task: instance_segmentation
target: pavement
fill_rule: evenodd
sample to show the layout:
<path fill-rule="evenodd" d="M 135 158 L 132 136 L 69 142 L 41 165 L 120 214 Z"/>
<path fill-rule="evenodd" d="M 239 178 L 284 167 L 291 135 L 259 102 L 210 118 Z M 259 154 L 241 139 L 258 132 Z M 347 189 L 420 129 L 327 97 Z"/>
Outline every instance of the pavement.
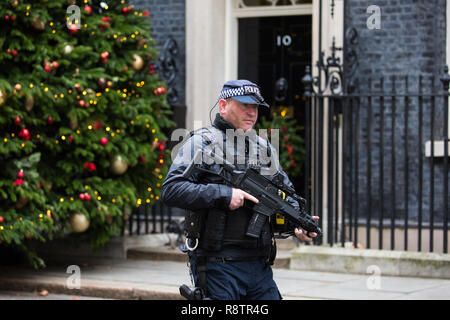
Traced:
<path fill-rule="evenodd" d="M 29 299 L 34 297 L 40 299 L 76 299 L 91 297 L 105 299 L 138 300 L 164 300 L 183 299 L 179 294 L 179 285 L 184 284 L 192 286 L 186 262 L 175 252 L 176 258 L 157 259 L 152 251 L 145 247 L 146 254 L 130 254 L 127 259 L 81 258 L 72 257 L 49 262 L 46 268 L 38 270 L 23 266 L 0 266 L 0 299 Z M 387 276 L 378 273 L 364 274 L 353 274 L 326 272 L 290 270 L 283 260 L 287 253 L 281 252 L 281 263 L 275 265 L 273 271 L 275 280 L 284 299 L 289 300 L 319 299 L 332 300 L 450 300 L 450 280 L 430 278 Z"/>

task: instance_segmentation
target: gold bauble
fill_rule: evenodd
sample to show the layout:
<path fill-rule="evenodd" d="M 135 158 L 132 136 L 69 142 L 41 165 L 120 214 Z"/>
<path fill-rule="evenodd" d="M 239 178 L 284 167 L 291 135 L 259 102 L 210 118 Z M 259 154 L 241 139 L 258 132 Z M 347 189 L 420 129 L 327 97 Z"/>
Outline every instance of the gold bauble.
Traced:
<path fill-rule="evenodd" d="M 78 233 L 82 233 L 88 229 L 90 223 L 86 216 L 82 213 L 76 213 L 74 212 L 70 214 L 69 221 L 73 231 Z"/>
<path fill-rule="evenodd" d="M 15 8 L 19 5 L 19 1 L 18 0 L 14 0 L 11 5 L 12 5 L 13 8 Z"/>
<path fill-rule="evenodd" d="M 136 54 L 133 54 L 133 57 L 134 61 L 132 63 L 133 70 L 134 69 L 138 71 L 138 70 L 142 69 L 142 68 L 144 64 L 143 58 Z"/>
<path fill-rule="evenodd" d="M 35 16 L 33 19 L 32 24 L 33 28 L 38 31 L 43 31 L 45 30 L 45 26 L 44 22 L 40 20 L 38 16 Z"/>
<path fill-rule="evenodd" d="M 34 100 L 33 96 L 30 96 L 26 98 L 25 103 L 25 107 L 27 111 L 31 111 L 33 109 L 34 105 Z"/>
<path fill-rule="evenodd" d="M 0 105 L 1 107 L 4 103 L 6 99 L 6 95 L 1 89 L 0 92 Z"/>
<path fill-rule="evenodd" d="M 124 161 L 120 155 L 117 155 L 113 160 L 111 163 L 111 165 L 110 169 L 113 174 L 120 175 L 126 172 L 128 167 L 128 164 Z"/>
<path fill-rule="evenodd" d="M 145 42 L 146 42 L 144 38 L 140 38 L 137 42 L 136 44 L 136 48 L 137 50 L 141 50 L 145 44 Z"/>
<path fill-rule="evenodd" d="M 73 130 L 77 129 L 78 125 L 78 120 L 75 118 L 70 118 L 69 122 L 71 123 L 69 124 L 71 129 Z"/>

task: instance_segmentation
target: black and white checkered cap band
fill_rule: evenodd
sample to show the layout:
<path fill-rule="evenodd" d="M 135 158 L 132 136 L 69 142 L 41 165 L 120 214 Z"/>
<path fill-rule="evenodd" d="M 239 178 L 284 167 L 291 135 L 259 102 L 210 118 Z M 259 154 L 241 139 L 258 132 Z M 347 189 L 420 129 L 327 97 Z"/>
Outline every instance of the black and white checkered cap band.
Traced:
<path fill-rule="evenodd" d="M 244 86 L 242 87 L 235 88 L 224 90 L 222 91 L 219 96 L 219 100 L 221 99 L 225 99 L 237 96 L 254 95 L 259 101 L 263 102 L 264 100 L 261 95 L 260 92 L 259 88 L 255 86 Z"/>

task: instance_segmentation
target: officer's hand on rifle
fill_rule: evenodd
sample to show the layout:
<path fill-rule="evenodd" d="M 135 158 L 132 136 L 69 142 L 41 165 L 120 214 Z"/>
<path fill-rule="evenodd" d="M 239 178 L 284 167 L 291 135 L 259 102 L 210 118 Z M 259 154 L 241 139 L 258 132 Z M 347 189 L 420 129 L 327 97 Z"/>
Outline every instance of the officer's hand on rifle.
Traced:
<path fill-rule="evenodd" d="M 308 233 L 307 231 L 300 227 L 299 227 L 295 229 L 295 236 L 300 240 L 310 242 L 314 239 L 313 238 L 317 236 L 318 235 L 314 232 Z M 316 216 L 312 216 L 313 219 L 318 220 L 319 220 L 320 217 Z"/>
<path fill-rule="evenodd" d="M 229 205 L 229 209 L 231 210 L 235 210 L 244 205 L 244 200 L 247 199 L 254 202 L 255 203 L 259 203 L 259 200 L 250 194 L 240 189 L 236 188 L 232 188 L 232 196 L 231 201 Z"/>

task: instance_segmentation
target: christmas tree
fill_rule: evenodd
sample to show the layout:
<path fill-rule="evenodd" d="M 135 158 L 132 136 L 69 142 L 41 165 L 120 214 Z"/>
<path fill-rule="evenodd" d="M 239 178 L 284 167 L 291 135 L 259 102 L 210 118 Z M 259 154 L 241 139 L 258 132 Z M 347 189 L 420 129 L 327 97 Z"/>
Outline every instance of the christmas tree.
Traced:
<path fill-rule="evenodd" d="M 0 245 L 22 249 L 34 266 L 43 266 L 44 262 L 29 247 L 31 241 L 45 241 L 59 237 L 74 237 L 89 241 L 94 248 L 100 247 L 113 236 L 119 234 L 127 214 L 134 207 L 157 200 L 160 186 L 167 170 L 166 162 L 171 158 L 165 148 L 166 137 L 162 131 L 173 123 L 169 119 L 170 109 L 166 101 L 166 88 L 155 70 L 157 54 L 150 32 L 149 11 L 137 10 L 125 0 L 109 1 L 42 0 L 38 1 L 8 0 L 0 3 L 0 169 Z"/>
<path fill-rule="evenodd" d="M 279 149 L 279 156 L 280 164 L 283 169 L 288 175 L 293 182 L 301 176 L 306 155 L 305 148 L 305 143 L 301 133 L 303 129 L 291 115 L 288 108 L 273 108 L 270 120 L 263 116 L 256 127 L 258 130 L 263 129 L 268 130 L 268 137 L 269 141 L 272 141 L 272 134 L 273 130 L 279 130 L 277 136 L 279 139 L 278 143 Z"/>

